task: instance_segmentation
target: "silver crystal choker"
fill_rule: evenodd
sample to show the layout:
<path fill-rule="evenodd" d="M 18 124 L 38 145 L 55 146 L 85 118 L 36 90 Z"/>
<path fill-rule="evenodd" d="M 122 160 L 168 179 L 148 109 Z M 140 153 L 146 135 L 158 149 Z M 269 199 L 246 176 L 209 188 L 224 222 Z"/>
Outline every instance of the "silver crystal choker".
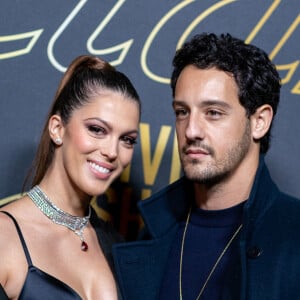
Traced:
<path fill-rule="evenodd" d="M 89 205 L 89 213 L 87 216 L 83 217 L 74 216 L 62 210 L 55 205 L 41 189 L 37 184 L 27 194 L 44 215 L 46 215 L 49 219 L 55 223 L 66 227 L 72 231 L 77 235 L 78 235 L 81 241 L 81 251 L 88 251 L 88 246 L 84 239 L 83 232 L 89 221 L 91 213 L 91 208 Z"/>

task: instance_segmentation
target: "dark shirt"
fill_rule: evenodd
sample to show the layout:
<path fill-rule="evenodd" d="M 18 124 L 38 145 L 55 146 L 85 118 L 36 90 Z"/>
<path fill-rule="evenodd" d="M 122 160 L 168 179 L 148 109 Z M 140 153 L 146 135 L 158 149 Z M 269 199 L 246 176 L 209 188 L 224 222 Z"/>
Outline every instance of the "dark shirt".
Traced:
<path fill-rule="evenodd" d="M 231 208 L 215 211 L 208 211 L 196 208 L 192 210 L 190 221 L 187 228 L 183 252 L 182 269 L 182 295 L 184 300 L 195 300 L 204 284 L 212 268 L 228 242 L 241 224 L 242 212 L 244 203 Z M 180 223 L 179 228 L 171 249 L 160 291 L 160 299 L 179 299 L 179 287 L 180 257 L 183 233 L 186 221 Z M 235 243 L 237 240 L 236 237 L 218 264 L 201 296 L 201 300 L 215 300 L 220 299 L 221 295 L 222 287 L 230 271 L 230 267 L 238 257 L 237 248 Z"/>

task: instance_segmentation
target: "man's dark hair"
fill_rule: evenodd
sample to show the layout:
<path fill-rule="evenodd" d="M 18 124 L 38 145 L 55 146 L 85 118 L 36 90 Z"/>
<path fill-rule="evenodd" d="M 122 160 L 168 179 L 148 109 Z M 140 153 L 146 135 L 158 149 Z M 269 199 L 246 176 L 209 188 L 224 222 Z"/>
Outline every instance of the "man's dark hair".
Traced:
<path fill-rule="evenodd" d="M 253 45 L 247 44 L 242 40 L 232 37 L 229 33 L 218 36 L 212 33 L 204 33 L 195 36 L 181 48 L 177 50 L 173 62 L 173 70 L 171 78 L 171 85 L 173 97 L 174 97 L 176 84 L 181 71 L 188 65 L 193 65 L 201 69 L 215 68 L 233 74 L 239 90 L 239 100 L 241 104 L 245 109 L 248 117 L 255 113 L 258 107 L 268 103 L 272 107 L 274 115 L 276 114 L 280 96 L 280 78 L 275 66 L 270 60 L 264 51 Z M 260 152 L 265 153 L 269 150 L 271 125 L 269 130 L 266 134 L 260 141 Z"/>

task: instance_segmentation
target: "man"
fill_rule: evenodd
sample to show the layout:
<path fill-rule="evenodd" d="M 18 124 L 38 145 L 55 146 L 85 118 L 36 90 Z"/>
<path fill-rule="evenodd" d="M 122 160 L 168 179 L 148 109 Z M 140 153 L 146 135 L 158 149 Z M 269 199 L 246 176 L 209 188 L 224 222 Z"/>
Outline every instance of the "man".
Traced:
<path fill-rule="evenodd" d="M 300 201 L 280 192 L 271 178 L 264 162 L 264 156 L 269 147 L 270 132 L 279 101 L 280 89 L 280 79 L 276 70 L 265 52 L 229 35 L 202 34 L 196 36 L 177 51 L 173 61 L 174 68 L 171 80 L 173 95 L 173 107 L 176 117 L 176 130 L 181 161 L 185 176 L 138 205 L 144 220 L 147 239 L 118 246 L 113 250 L 120 283 L 125 299 L 135 300 L 172 299 L 231 299 L 264 300 L 300 299 Z"/>

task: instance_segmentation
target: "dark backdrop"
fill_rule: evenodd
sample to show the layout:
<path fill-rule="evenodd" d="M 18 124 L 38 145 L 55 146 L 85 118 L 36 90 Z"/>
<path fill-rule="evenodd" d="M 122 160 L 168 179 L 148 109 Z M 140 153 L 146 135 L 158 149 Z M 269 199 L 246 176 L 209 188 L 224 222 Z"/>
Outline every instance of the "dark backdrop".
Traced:
<path fill-rule="evenodd" d="M 3 204 L 21 192 L 23 180 L 33 158 L 46 115 L 62 73 L 75 56 L 88 53 L 100 56 L 128 75 L 138 90 L 142 100 L 143 110 L 140 128 L 140 137 L 131 166 L 109 192 L 104 196 L 94 200 L 94 204 L 99 214 L 114 221 L 119 230 L 130 238 L 140 223 L 135 207 L 136 201 L 144 198 L 181 176 L 174 132 L 174 119 L 171 107 L 171 91 L 169 85 L 172 58 L 176 48 L 193 35 L 204 31 L 217 33 L 228 32 L 237 37 L 242 38 L 264 49 L 276 65 L 281 75 L 283 84 L 281 102 L 274 126 L 271 148 L 267 156 L 267 162 L 274 179 L 285 192 L 300 197 L 299 171 L 300 167 L 299 152 L 300 141 L 298 116 L 300 109 L 299 55 L 300 51 L 300 5 L 299 0 L 267 0 L 263 1 L 243 0 L 237 1 L 188 0 L 184 1 L 170 0 L 118 0 L 45 1 L 31 0 L 1 0 L 0 9 L 0 89 L 1 93 L 0 106 L 0 198 Z"/>

